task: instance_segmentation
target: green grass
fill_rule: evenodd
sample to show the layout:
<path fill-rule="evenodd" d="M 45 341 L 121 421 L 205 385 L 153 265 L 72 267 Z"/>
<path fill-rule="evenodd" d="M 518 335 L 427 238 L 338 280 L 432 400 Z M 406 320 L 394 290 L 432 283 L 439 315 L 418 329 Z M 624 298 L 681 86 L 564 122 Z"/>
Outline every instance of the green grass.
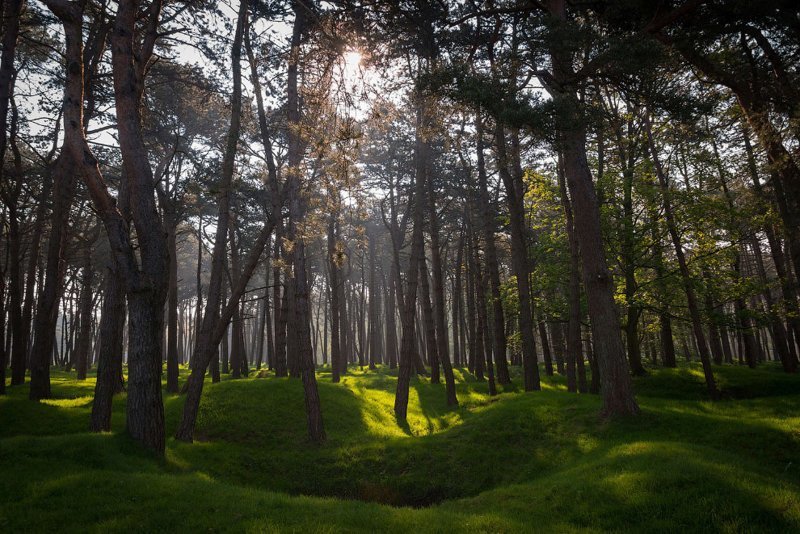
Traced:
<path fill-rule="evenodd" d="M 198 422 L 198 441 L 191 445 L 168 440 L 166 458 L 158 459 L 140 448 L 124 435 L 124 397 L 115 399 L 112 433 L 98 435 L 87 432 L 94 378 L 79 383 L 67 373 L 54 373 L 53 400 L 35 404 L 27 400 L 27 387 L 14 387 L 0 402 L 0 532 L 35 531 L 240 531 L 339 532 L 416 531 L 421 532 L 620 531 L 800 532 L 800 376 L 787 376 L 771 365 L 755 370 L 730 367 L 716 369 L 725 400 L 708 402 L 699 368 L 689 365 L 673 370 L 657 370 L 635 382 L 642 416 L 608 422 L 599 418 L 600 398 L 567 394 L 561 377 L 547 378 L 541 392 L 525 394 L 513 386 L 494 399 L 470 374 L 457 370 L 459 408 L 447 409 L 443 385 L 432 385 L 425 379 L 413 380 L 408 425 L 398 426 L 392 414 L 395 374 L 384 368 L 375 373 L 352 370 L 339 385 L 331 384 L 328 371 L 318 375 L 328 442 L 320 447 L 307 442 L 301 383 L 293 379 L 253 378 L 207 385 Z M 168 433 L 176 428 L 183 398 L 165 395 Z"/>

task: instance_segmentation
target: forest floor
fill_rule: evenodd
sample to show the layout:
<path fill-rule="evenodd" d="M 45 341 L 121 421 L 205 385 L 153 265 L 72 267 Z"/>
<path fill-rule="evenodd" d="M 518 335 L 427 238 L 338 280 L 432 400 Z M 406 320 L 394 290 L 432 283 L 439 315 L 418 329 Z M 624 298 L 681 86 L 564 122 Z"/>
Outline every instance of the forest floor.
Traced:
<path fill-rule="evenodd" d="M 407 426 L 398 426 L 392 412 L 396 374 L 384 368 L 376 372 L 352 370 L 339 385 L 331 384 L 328 371 L 318 375 L 328 442 L 318 447 L 307 442 L 302 388 L 299 380 L 254 377 L 206 386 L 194 445 L 169 440 L 163 460 L 137 447 L 124 433 L 124 398 L 115 399 L 112 434 L 92 434 L 87 431 L 95 378 L 77 382 L 73 374 L 54 372 L 53 399 L 36 404 L 27 400 L 27 387 L 14 387 L 0 402 L 0 532 L 132 531 L 415 532 L 630 531 L 800 532 L 800 376 L 787 376 L 776 367 L 715 369 L 725 398 L 713 403 L 706 400 L 700 367 L 684 365 L 678 369 L 657 369 L 635 381 L 642 416 L 608 422 L 599 418 L 600 399 L 596 396 L 568 394 L 561 377 L 545 377 L 542 392 L 525 394 L 513 386 L 494 398 L 465 371 L 456 370 L 460 407 L 448 410 L 443 385 L 430 384 L 427 378 L 413 379 Z M 183 398 L 165 395 L 168 433 L 176 429 Z"/>

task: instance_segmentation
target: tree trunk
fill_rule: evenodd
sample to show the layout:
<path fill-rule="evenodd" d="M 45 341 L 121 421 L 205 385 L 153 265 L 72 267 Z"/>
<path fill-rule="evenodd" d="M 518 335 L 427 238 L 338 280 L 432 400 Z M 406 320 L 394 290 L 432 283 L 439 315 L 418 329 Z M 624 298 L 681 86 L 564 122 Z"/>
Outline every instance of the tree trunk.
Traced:
<path fill-rule="evenodd" d="M 524 203 L 525 190 L 522 175 L 519 171 L 511 175 L 506 147 L 505 131 L 501 123 L 497 122 L 495 128 L 495 144 L 499 174 L 504 183 L 509 211 L 511 242 L 512 267 L 516 280 L 519 304 L 519 315 L 518 319 L 522 342 L 523 378 L 525 392 L 541 389 L 533 326 L 533 312 L 530 297 L 530 262 L 528 256 Z"/>
<path fill-rule="evenodd" d="M 288 123 L 287 174 L 287 199 L 289 206 L 289 227 L 286 238 L 293 243 L 292 254 L 294 273 L 294 297 L 293 301 L 295 310 L 288 332 L 289 339 L 296 343 L 296 350 L 287 351 L 288 360 L 298 365 L 303 384 L 309 437 L 315 443 L 323 442 L 325 437 L 311 345 L 309 323 L 310 318 L 308 301 L 309 295 L 307 277 L 304 237 L 297 235 L 295 225 L 303 221 L 305 213 L 304 201 L 300 197 L 301 164 L 303 156 L 303 140 L 300 134 L 300 104 L 298 90 L 298 68 L 301 38 L 306 28 L 306 6 L 296 2 L 292 4 L 295 12 L 295 19 L 292 36 L 287 82 L 287 119 Z"/>
<path fill-rule="evenodd" d="M 429 147 L 423 132 L 428 124 L 429 105 L 418 92 L 417 97 L 417 111 L 415 137 L 415 181 L 413 203 L 411 250 L 407 275 L 407 287 L 401 315 L 402 334 L 401 338 L 400 361 L 394 408 L 395 417 L 401 424 L 406 422 L 410 379 L 415 357 L 415 315 L 417 304 L 417 294 L 420 260 L 424 254 L 423 226 L 424 222 L 424 197 L 426 193 L 426 178 Z"/>
<path fill-rule="evenodd" d="M 711 366 L 710 358 L 703 330 L 700 313 L 695 294 L 691 276 L 677 229 L 673 214 L 669 186 L 665 175 L 653 140 L 649 115 L 645 115 L 645 124 L 648 143 L 659 184 L 662 192 L 664 211 L 664 215 L 668 229 L 675 251 L 686 295 L 694 333 L 698 346 L 708 391 L 712 399 L 716 399 L 719 395 Z"/>
<path fill-rule="evenodd" d="M 560 112 L 556 119 L 557 137 L 564 156 L 564 169 L 574 208 L 576 233 L 581 252 L 584 286 L 587 297 L 594 344 L 594 358 L 598 363 L 604 407 L 603 412 L 607 416 L 637 414 L 639 409 L 634 397 L 629 370 L 621 337 L 619 320 L 613 299 L 614 283 L 607 267 L 600 224 L 599 206 L 586 155 L 586 135 L 581 106 L 574 85 L 575 74 L 569 46 L 559 40 L 565 39 L 566 32 L 559 32 L 551 47 L 550 54 L 553 66 L 554 90 L 553 98 L 555 106 Z M 550 0 L 551 13 L 558 21 L 566 21 L 566 6 L 564 0 Z"/>
<path fill-rule="evenodd" d="M 489 395 L 493 396 L 497 395 L 492 354 L 491 333 L 489 327 L 487 313 L 487 305 L 486 288 L 488 275 L 481 266 L 478 254 L 478 248 L 475 247 L 474 252 L 475 256 L 476 274 L 476 296 L 478 328 L 478 345 L 482 346 L 483 352 L 485 359 L 485 368 L 487 376 Z"/>
<path fill-rule="evenodd" d="M 7 356 L 7 352 L 5 342 L 6 325 L 5 322 L 5 295 L 6 291 L 5 276 L 5 272 L 0 272 L 0 395 L 6 395 L 6 378 Z"/>
<path fill-rule="evenodd" d="M 67 239 L 68 220 L 74 196 L 75 176 L 73 170 L 75 166 L 71 153 L 62 146 L 62 152 L 57 159 L 53 169 L 53 205 L 45 268 L 44 285 L 39 294 L 34 322 L 34 340 L 31 355 L 31 381 L 29 396 L 33 401 L 50 397 L 50 364 L 53 352 L 53 347 L 60 300 L 63 289 L 66 266 L 64 255 Z"/>
<path fill-rule="evenodd" d="M 90 427 L 93 432 L 110 431 L 111 427 L 112 401 L 113 395 L 124 391 L 123 376 L 123 330 L 125 325 L 126 305 L 124 291 L 124 283 L 120 278 L 113 263 L 106 270 L 104 289 L 104 297 L 99 328 L 99 343 L 97 373 L 97 378 L 93 402 Z"/>
<path fill-rule="evenodd" d="M 579 387 L 577 382 L 578 360 L 580 360 L 581 380 L 580 388 L 581 394 L 586 392 L 586 381 L 581 348 L 581 328 L 580 319 L 581 315 L 580 300 L 580 254 L 577 239 L 575 235 L 572 208 L 567 190 L 566 181 L 563 171 L 563 165 L 559 165 L 559 170 L 558 174 L 561 200 L 565 215 L 570 257 L 570 272 L 568 296 L 569 318 L 568 316 L 567 339 L 567 387 L 569 392 L 577 392 Z"/>
<path fill-rule="evenodd" d="M 505 327 L 505 322 L 500 289 L 500 279 L 495 240 L 495 225 L 496 215 L 490 206 L 486 171 L 484 157 L 483 128 L 482 120 L 477 114 L 476 121 L 478 187 L 478 213 L 479 225 L 485 246 L 485 260 L 489 276 L 492 316 L 492 344 L 497 364 L 497 379 L 500 384 L 510 384 L 510 379 L 506 357 L 507 347 Z M 498 143 L 505 143 L 505 139 L 498 139 Z"/>
<path fill-rule="evenodd" d="M 169 273 L 167 307 L 168 318 L 167 323 L 167 391 L 171 393 L 178 393 L 179 389 L 178 384 L 178 316 L 177 255 L 176 240 L 177 222 L 173 211 L 165 208 L 165 224 L 167 231 L 167 245 L 169 253 Z"/>
<path fill-rule="evenodd" d="M 369 326 L 369 368 L 373 370 L 376 369 L 376 359 L 379 357 L 380 349 L 379 310 L 381 305 L 380 300 L 380 293 L 377 286 L 376 263 L 376 242 L 377 236 L 374 231 L 368 236 L 369 242 Z"/>
<path fill-rule="evenodd" d="M 79 332 L 75 358 L 77 375 L 77 380 L 85 380 L 88 370 L 92 336 L 92 318 L 93 270 L 91 262 L 91 248 L 90 243 L 86 243 L 85 249 L 83 252 L 83 258 L 81 288 L 80 312 L 80 332 Z"/>
<path fill-rule="evenodd" d="M 420 303 L 422 310 L 422 320 L 424 325 L 425 337 L 425 352 L 427 361 L 431 368 L 431 383 L 440 383 L 438 347 L 436 336 L 436 332 L 430 296 L 429 279 L 424 253 L 420 257 L 420 267 L 419 271 L 421 291 L 420 298 Z"/>
<path fill-rule="evenodd" d="M 327 240 L 328 266 L 330 293 L 331 342 L 331 359 L 332 381 L 337 384 L 340 380 L 341 361 L 340 322 L 340 304 L 339 299 L 340 295 L 339 266 L 342 261 L 341 253 L 337 241 L 337 230 L 338 222 L 335 215 L 329 215 Z"/>

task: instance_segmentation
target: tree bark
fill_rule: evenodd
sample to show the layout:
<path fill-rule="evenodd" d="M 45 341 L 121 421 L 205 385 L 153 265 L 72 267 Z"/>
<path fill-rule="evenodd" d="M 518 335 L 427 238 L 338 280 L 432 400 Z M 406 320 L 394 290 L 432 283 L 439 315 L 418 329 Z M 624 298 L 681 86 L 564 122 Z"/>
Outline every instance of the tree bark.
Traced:
<path fill-rule="evenodd" d="M 569 311 L 567 333 L 567 389 L 571 392 L 577 392 L 579 388 L 577 372 L 579 358 L 582 374 L 580 388 L 581 393 L 585 393 L 586 389 L 585 371 L 583 367 L 583 358 L 581 350 L 580 266 L 579 246 L 575 235 L 572 208 L 568 194 L 562 163 L 559 167 L 558 174 L 561 200 L 565 215 L 570 257 L 570 273 L 568 295 L 568 303 Z"/>
<path fill-rule="evenodd" d="M 406 422 L 410 379 L 416 351 L 414 346 L 416 341 L 415 318 L 420 259 L 424 253 L 423 227 L 424 223 L 424 198 L 426 191 L 427 162 L 429 149 L 428 142 L 424 137 L 429 120 L 427 116 L 430 112 L 428 104 L 418 92 L 417 96 L 417 110 L 415 140 L 415 181 L 413 203 L 411 250 L 407 275 L 407 286 L 401 316 L 402 331 L 398 379 L 395 397 L 394 408 L 395 417 L 401 424 Z"/>
<path fill-rule="evenodd" d="M 91 260 L 91 243 L 87 242 L 85 245 L 85 249 L 82 254 L 82 270 L 80 307 L 80 330 L 78 336 L 75 361 L 78 380 L 85 380 L 88 370 L 92 336 L 92 317 L 93 271 Z"/>
<path fill-rule="evenodd" d="M 340 380 L 341 359 L 340 330 L 340 304 L 339 299 L 341 291 L 339 277 L 340 279 L 339 266 L 342 261 L 337 241 L 337 230 L 338 222 L 333 212 L 329 217 L 327 236 L 328 267 L 330 291 L 331 348 L 331 359 L 332 381 L 337 384 Z"/>
<path fill-rule="evenodd" d="M 533 316 L 529 278 L 530 266 L 525 228 L 524 191 L 523 175 L 518 171 L 512 175 L 509 169 L 509 160 L 506 148 L 505 130 L 501 122 L 497 122 L 495 128 L 495 146 L 499 173 L 505 187 L 509 213 L 511 240 L 512 267 L 516 280 L 519 304 L 519 327 L 522 339 L 523 381 L 525 391 L 532 391 L 541 389 L 533 326 Z"/>
<path fill-rule="evenodd" d="M 291 257 L 294 270 L 294 299 L 289 303 L 294 305 L 295 310 L 287 334 L 296 344 L 296 350 L 287 350 L 287 356 L 291 366 L 293 361 L 298 365 L 304 391 L 309 438 L 317 444 L 325 440 L 321 409 L 315 374 L 315 364 L 312 352 L 310 334 L 309 291 L 308 286 L 304 237 L 296 233 L 296 225 L 302 222 L 305 216 L 305 206 L 300 194 L 301 167 L 304 143 L 300 130 L 301 122 L 300 103 L 298 91 L 298 71 L 301 39 L 307 24 L 307 7 L 296 0 L 292 6 L 295 13 L 295 19 L 291 41 L 287 81 L 287 119 L 288 123 L 287 174 L 287 201 L 289 205 L 289 226 L 286 238 L 293 244 Z"/>
<path fill-rule="evenodd" d="M 164 210 L 167 235 L 167 246 L 169 254 L 169 272 L 167 306 L 167 356 L 166 360 L 167 376 L 166 390 L 171 393 L 178 393 L 179 389 L 178 382 L 179 371 L 178 366 L 178 309 L 177 262 L 177 249 L 176 242 L 177 222 L 174 210 L 168 208 Z"/>
<path fill-rule="evenodd" d="M 598 362 L 603 400 L 603 413 L 608 416 L 637 414 L 639 409 L 634 397 L 629 370 L 621 337 L 619 320 L 613 298 L 613 281 L 607 267 L 600 224 L 599 206 L 586 155 L 586 134 L 584 121 L 574 85 L 575 75 L 570 48 L 564 41 L 566 33 L 562 30 L 550 45 L 550 55 L 553 68 L 553 101 L 558 113 L 556 126 L 558 143 L 563 151 L 565 172 L 574 208 L 576 233 L 581 252 L 584 286 L 587 298 L 594 342 L 594 359 Z M 550 11 L 559 25 L 566 22 L 566 0 L 549 0 Z"/>
<path fill-rule="evenodd" d="M 113 263 L 106 268 L 104 296 L 100 324 L 97 377 L 92 408 L 90 427 L 93 432 L 110 431 L 111 427 L 112 401 L 113 395 L 123 391 L 123 331 L 125 323 L 126 308 L 124 290 L 124 283 L 120 277 Z"/>
<path fill-rule="evenodd" d="M 31 383 L 29 393 L 30 399 L 35 400 L 50 398 L 50 364 L 53 352 L 54 339 L 61 295 L 63 291 L 64 279 L 66 269 L 65 250 L 68 237 L 67 232 L 69 215 L 74 196 L 75 178 L 73 170 L 75 166 L 71 153 L 62 146 L 62 151 L 56 161 L 52 170 L 53 178 L 53 206 L 45 267 L 44 285 L 39 294 L 34 322 L 34 340 L 30 360 Z"/>

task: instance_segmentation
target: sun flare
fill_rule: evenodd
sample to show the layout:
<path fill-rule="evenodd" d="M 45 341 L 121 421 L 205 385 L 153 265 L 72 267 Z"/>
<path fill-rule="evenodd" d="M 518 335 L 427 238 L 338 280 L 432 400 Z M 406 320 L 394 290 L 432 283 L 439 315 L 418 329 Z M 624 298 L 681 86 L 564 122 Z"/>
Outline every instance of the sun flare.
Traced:
<path fill-rule="evenodd" d="M 356 70 L 360 65 L 362 58 L 362 56 L 360 52 L 356 50 L 349 50 L 344 53 L 344 60 L 346 68 L 349 69 Z"/>

